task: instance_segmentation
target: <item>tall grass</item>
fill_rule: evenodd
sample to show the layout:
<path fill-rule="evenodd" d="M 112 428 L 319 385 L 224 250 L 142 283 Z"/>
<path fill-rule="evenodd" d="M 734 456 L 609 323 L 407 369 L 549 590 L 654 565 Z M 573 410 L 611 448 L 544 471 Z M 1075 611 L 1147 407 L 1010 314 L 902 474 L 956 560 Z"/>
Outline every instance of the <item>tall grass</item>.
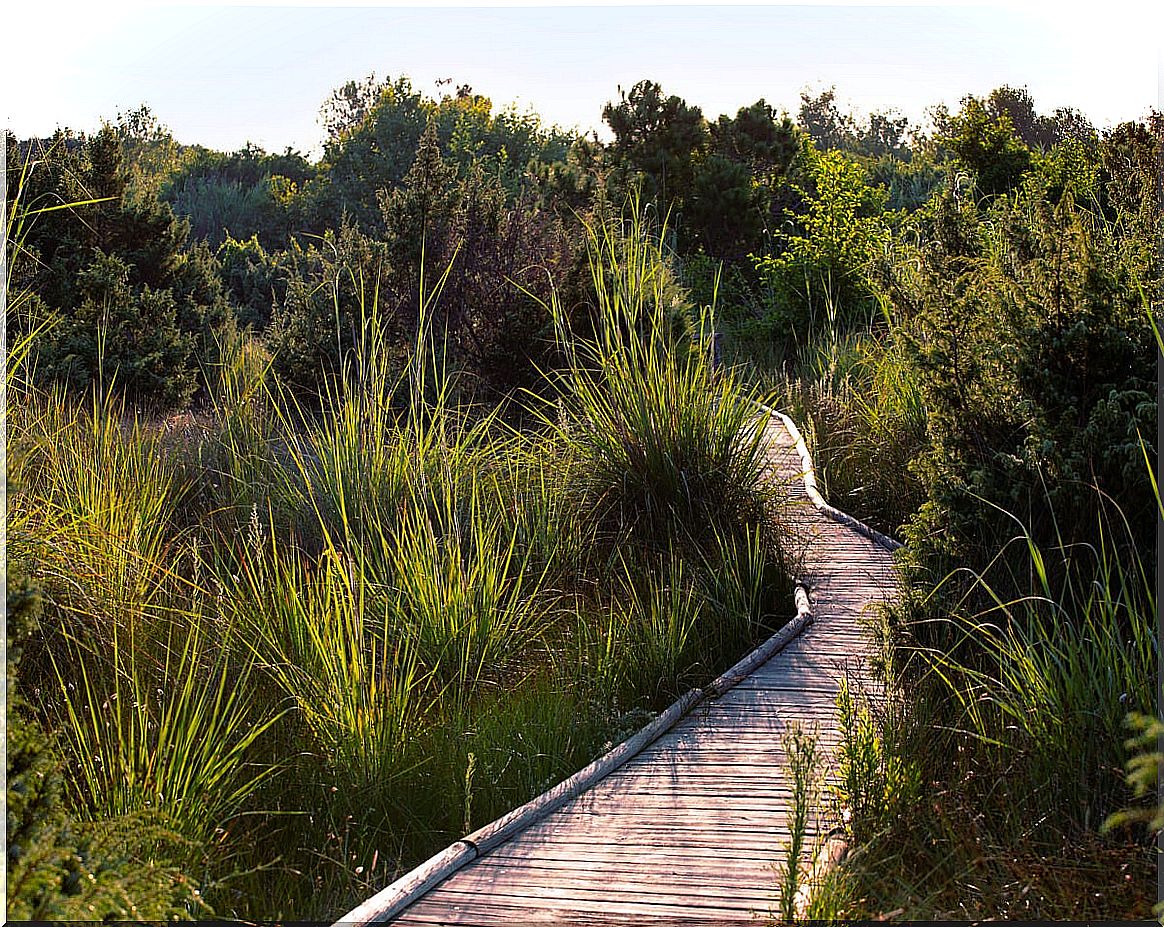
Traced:
<path fill-rule="evenodd" d="M 926 497 L 920 481 L 910 468 L 910 463 L 927 444 L 927 415 L 916 371 L 904 355 L 902 342 L 892 328 L 887 332 L 851 333 L 818 345 L 802 359 L 797 374 L 778 381 L 774 388 L 782 406 L 802 425 L 826 499 L 844 510 L 890 534 L 897 534 Z"/>
<path fill-rule="evenodd" d="M 1041 549 L 1020 524 L 1016 540 L 1000 552 L 990 570 L 965 585 L 953 574 L 945 581 L 956 597 L 936 593 L 907 603 L 898 616 L 897 681 L 903 696 L 872 710 L 872 738 L 854 757 L 864 760 L 855 792 L 853 831 L 866 841 L 821 902 L 821 910 L 839 910 L 846 916 L 872 916 L 892 910 L 909 919 L 980 918 L 1133 918 L 1151 915 L 1154 856 L 1146 843 L 1127 833 L 1100 834 L 1103 820 L 1131 798 L 1121 771 L 1130 758 L 1123 720 L 1128 711 L 1152 711 L 1158 648 L 1155 632 L 1155 592 L 1142 559 L 1118 539 L 1128 532 L 1117 509 L 1110 503 L 1089 544 Z M 1029 593 L 1014 599 L 999 595 L 996 588 L 1027 588 Z"/>
<path fill-rule="evenodd" d="M 134 639 L 133 627 L 124 632 L 114 626 L 109 639 L 100 643 L 111 652 L 93 653 L 93 645 L 70 637 L 72 671 L 57 666 L 57 679 L 66 717 L 62 730 L 70 755 L 76 759 L 75 786 L 76 803 L 93 821 L 152 810 L 163 825 L 189 841 L 201 853 L 217 834 L 222 834 L 249 798 L 278 768 L 248 764 L 254 745 L 279 718 L 277 711 L 257 721 L 251 707 L 248 679 L 252 666 L 212 645 L 204 616 L 193 616 L 193 623 L 180 631 L 171 623 L 158 667 L 150 665 L 148 649 Z"/>
<path fill-rule="evenodd" d="M 591 275 L 597 297 L 591 335 L 579 331 L 555 300 L 552 314 L 566 370 L 558 382 L 563 397 L 558 436 L 573 455 L 585 462 L 580 469 L 580 504 L 599 510 L 606 533 L 612 538 L 637 531 L 645 537 L 665 537 L 671 528 L 697 539 L 709 527 L 751 520 L 765 497 L 763 422 L 751 400 L 753 396 L 732 371 L 714 368 L 712 356 L 713 310 L 703 307 L 692 321 L 673 300 L 674 288 L 662 242 L 667 232 L 650 230 L 642 213 L 635 211 L 621 222 L 609 222 L 588 229 Z M 679 338 L 675 329 L 686 321 L 691 330 Z"/>
<path fill-rule="evenodd" d="M 12 440 L 23 448 L 22 477 L 37 500 L 37 506 L 17 506 L 13 526 L 15 554 L 20 557 L 34 534 L 37 540 L 35 554 L 45 572 L 55 578 L 56 595 L 67 597 L 74 614 L 102 624 L 156 608 L 166 577 L 166 562 L 175 539 L 171 524 L 184 492 L 176 471 L 161 452 L 159 436 L 139 416 L 129 414 L 112 393 L 93 396 L 86 405 L 73 404 L 60 390 L 44 396 L 23 394 L 25 404 L 12 423 Z"/>
<path fill-rule="evenodd" d="M 177 516 L 189 495 L 173 460 L 165 453 L 162 431 L 126 409 L 111 393 L 97 394 L 78 404 L 58 392 L 43 394 L 23 386 L 12 433 L 26 447 L 18 492 L 10 499 L 12 535 L 9 553 L 34 575 L 47 601 L 40 634 L 22 670 L 42 720 L 57 733 L 70 773 L 65 784 L 73 814 L 97 827 L 142 836 L 126 844 L 161 868 L 178 867 L 206 885 L 228 871 L 239 852 L 240 816 L 277 768 L 277 763 L 257 762 L 281 706 L 256 704 L 252 687 L 253 661 L 229 647 L 212 592 L 204 584 L 198 542 Z M 219 859 L 212 872 L 204 869 L 209 856 Z"/>
<path fill-rule="evenodd" d="M 1153 617 L 1156 613 L 1155 589 L 1142 561 L 1113 541 L 1111 528 L 1127 530 L 1127 526 L 1098 521 L 1094 544 L 1042 550 L 1024 529 L 1018 541 L 1025 555 L 1026 576 L 1034 580 L 1031 595 L 1005 602 L 995 591 L 988 576 L 979 576 L 976 583 L 995 603 L 985 611 L 964 617 L 955 609 L 950 632 L 973 639 L 983 659 L 972 663 L 935 654 L 934 671 L 961 681 L 954 691 L 971 729 L 989 745 L 1022 744 L 1027 748 L 1028 772 L 1033 782 L 1069 799 L 1073 823 L 1093 831 L 1111 810 L 1112 797 L 1120 792 L 1114 778 L 1125 763 L 1123 720 L 1128 711 L 1149 711 L 1155 702 L 1152 674 L 1159 658 Z"/>
<path fill-rule="evenodd" d="M 566 362 L 546 391 L 564 413 L 522 432 L 502 424 L 496 410 L 465 409 L 428 321 L 440 288 L 427 292 L 411 362 L 403 374 L 390 362 L 372 280 L 359 287 L 361 329 L 338 374 L 323 383 L 318 403 L 307 404 L 281 387 L 263 350 L 242 339 L 223 344 L 207 410 L 156 424 L 136 415 L 107 390 L 94 399 L 28 392 L 16 432 L 33 447 L 12 513 L 16 553 L 31 562 L 50 595 L 51 632 L 27 664 L 42 688 L 38 711 L 60 731 L 72 765 L 72 799 L 92 819 L 151 808 L 190 843 L 182 864 L 198 868 L 216 915 L 238 917 L 335 916 L 449 841 L 541 792 L 585 763 L 687 687 L 710 679 L 791 611 L 787 562 L 774 525 L 758 419 L 737 379 L 710 368 L 707 315 L 687 338 L 675 324 L 687 311 L 665 299 L 666 254 L 641 225 L 594 232 L 591 261 L 600 299 L 594 333 L 574 338 L 559 310 L 555 316 Z"/>

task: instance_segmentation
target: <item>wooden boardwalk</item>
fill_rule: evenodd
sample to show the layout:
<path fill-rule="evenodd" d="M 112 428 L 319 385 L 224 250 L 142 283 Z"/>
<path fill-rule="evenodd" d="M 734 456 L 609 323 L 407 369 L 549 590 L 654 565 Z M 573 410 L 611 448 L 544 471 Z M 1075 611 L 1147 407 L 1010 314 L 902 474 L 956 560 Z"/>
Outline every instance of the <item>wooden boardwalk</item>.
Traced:
<path fill-rule="evenodd" d="M 638 922 L 737 923 L 769 919 L 779 908 L 779 868 L 787 859 L 791 785 L 782 736 L 793 722 L 814 730 L 829 765 L 839 744 L 835 702 L 841 677 L 848 674 L 856 686 L 873 687 L 867 663 L 872 644 L 860 618 L 869 607 L 894 593 L 892 554 L 886 545 L 820 511 L 810 499 L 794 436 L 775 415 L 768 427 L 772 475 L 788 487 L 790 527 L 804 543 L 804 579 L 810 590 L 813 619 L 786 646 L 723 694 L 704 699 L 667 732 L 588 789 L 494 847 L 474 846 L 473 835 L 449 849 L 460 867 L 446 877 L 418 878 L 394 895 L 389 888 L 342 919 L 341 924 L 390 918 L 398 925 L 551 923 L 596 925 Z M 834 824 L 822 804 L 809 827 L 809 847 Z M 395 911 L 384 905 L 395 898 Z"/>

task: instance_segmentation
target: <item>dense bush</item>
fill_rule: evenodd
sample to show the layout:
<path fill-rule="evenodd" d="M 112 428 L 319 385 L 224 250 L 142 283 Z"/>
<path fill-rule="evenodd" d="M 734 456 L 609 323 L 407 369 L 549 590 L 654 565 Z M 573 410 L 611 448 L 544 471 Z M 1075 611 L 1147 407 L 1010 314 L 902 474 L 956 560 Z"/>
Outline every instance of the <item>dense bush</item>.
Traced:
<path fill-rule="evenodd" d="M 807 162 L 805 186 L 800 191 L 804 199 L 804 213 L 789 215 L 791 230 L 778 235 L 779 251 L 755 259 L 756 269 L 769 293 L 770 317 L 776 336 L 804 345 L 817 338 L 870 320 L 876 313 L 874 278 L 877 262 L 884 262 L 890 236 L 890 217 L 885 214 L 886 196 L 884 189 L 868 185 L 862 167 L 837 151 L 811 152 Z"/>
<path fill-rule="evenodd" d="M 133 401 L 173 409 L 188 403 L 197 387 L 200 365 L 212 360 L 216 333 L 232 321 L 213 256 L 204 245 L 187 246 L 187 227 L 163 204 L 145 194 L 129 195 L 116 132 L 108 127 L 72 147 L 62 132 L 47 144 L 34 143 L 22 154 L 9 135 L 9 208 L 29 217 L 9 234 L 20 234 L 14 279 L 31 293 L 22 313 L 8 322 L 17 335 L 48 325 L 36 344 L 32 365 L 39 382 L 62 382 L 79 389 L 96 382 L 115 388 Z"/>
<path fill-rule="evenodd" d="M 372 75 L 361 82 L 350 82 L 335 92 L 322 111 L 328 136 L 318 178 L 307 190 L 305 208 L 315 221 L 334 228 L 345 215 L 363 231 L 378 236 L 386 231 L 383 214 L 377 209 L 375 195 L 392 192 L 402 184 L 417 157 L 426 127 L 434 125 L 438 144 L 462 179 L 476 166 L 498 181 L 508 199 L 518 196 L 525 184 L 525 175 L 531 162 L 553 163 L 564 159 L 571 140 L 567 134 L 542 126 L 536 116 L 507 111 L 493 114 L 491 101 L 464 86 L 437 101 L 422 96 L 407 78 L 378 81 Z"/>
<path fill-rule="evenodd" d="M 543 307 L 555 282 L 567 284 L 576 249 L 563 221 L 525 197 L 509 202 L 500 181 L 476 165 L 462 177 L 441 151 L 434 122 L 421 139 L 415 161 L 398 187 L 379 196 L 385 233 L 379 240 L 347 225 L 297 254 L 284 299 L 276 308 L 268 339 L 280 371 L 297 387 L 318 387 L 328 373 L 334 374 L 362 334 L 361 312 L 375 304 L 389 344 L 403 354 L 419 328 L 422 302 L 427 305 L 429 331 L 449 367 L 474 376 L 491 390 L 529 383 L 535 365 L 548 346 L 548 318 Z"/>
<path fill-rule="evenodd" d="M 314 169 L 304 157 L 289 149 L 281 155 L 268 154 L 256 146 L 249 145 L 235 153 L 225 154 L 198 147 L 183 151 L 181 166 L 166 177 L 159 191 L 160 198 L 170 204 L 176 214 L 189 220 L 191 236 L 203 239 L 216 248 L 228 238 L 248 239 L 255 235 L 266 249 L 285 248 L 289 234 L 300 231 L 304 221 L 299 202 L 303 188 L 315 175 Z"/>
<path fill-rule="evenodd" d="M 911 534 L 920 552 L 944 550 L 978 566 L 1010 531 L 1005 517 L 991 513 L 991 504 L 1021 515 L 1042 543 L 1053 530 L 1088 533 L 1094 523 L 1094 486 L 1124 501 L 1142 544 L 1150 544 L 1151 528 L 1139 515 L 1151 511 L 1151 490 L 1143 464 L 1141 437 L 1150 456 L 1157 412 L 1152 383 L 1154 346 L 1147 308 L 1136 282 L 1150 269 L 1137 265 L 1137 252 L 1126 248 L 1118 230 L 1077 204 L 1069 190 L 1055 199 L 1046 173 L 1033 174 L 1013 197 L 1000 199 L 978 225 L 973 207 L 946 196 L 926 213 L 918 268 L 898 297 L 912 318 L 916 356 L 930 418 L 931 446 L 916 463 L 930 498 Z M 1053 522 L 1041 501 L 1048 491 L 1058 513 Z"/>
<path fill-rule="evenodd" d="M 318 243 L 311 243 L 304 249 L 297 248 L 289 253 L 290 265 L 284 298 L 276 304 L 264 340 L 274 356 L 275 369 L 287 384 L 299 390 L 321 392 L 329 378 L 340 371 L 346 357 L 360 346 L 368 325 L 365 311 L 386 302 L 384 245 L 367 237 L 346 223 L 336 231 L 329 230 Z M 393 334 L 403 336 L 402 322 L 385 311 L 382 324 L 393 324 Z"/>
<path fill-rule="evenodd" d="M 978 99 L 971 97 L 966 99 L 960 112 L 952 117 L 944 135 L 937 142 L 946 148 L 973 173 L 979 188 L 984 194 L 993 195 L 1007 192 L 1015 188 L 1031 165 L 1031 151 L 1017 135 L 1007 112 L 993 113 Z"/>
<path fill-rule="evenodd" d="M 295 250 L 268 252 L 255 235 L 244 241 L 229 237 L 224 240 L 215 253 L 226 293 L 235 308 L 239 325 L 261 333 L 270 322 L 274 306 L 285 300 L 289 257 Z"/>

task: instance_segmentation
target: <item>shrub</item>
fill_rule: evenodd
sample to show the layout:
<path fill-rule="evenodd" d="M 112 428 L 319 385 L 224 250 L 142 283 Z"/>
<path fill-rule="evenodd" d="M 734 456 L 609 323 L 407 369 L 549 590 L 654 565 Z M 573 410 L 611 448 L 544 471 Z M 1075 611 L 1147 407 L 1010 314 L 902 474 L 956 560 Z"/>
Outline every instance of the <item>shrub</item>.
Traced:
<path fill-rule="evenodd" d="M 867 185 L 863 169 L 839 151 L 812 154 L 807 161 L 807 186 L 800 190 L 806 201 L 804 214 L 789 214 L 796 231 L 780 234 L 780 253 L 753 259 L 758 273 L 769 293 L 769 310 L 777 333 L 803 347 L 819 336 L 845 330 L 876 317 L 873 280 L 874 264 L 883 259 L 889 238 L 885 190 Z"/>
<path fill-rule="evenodd" d="M 186 247 L 187 229 L 166 206 L 145 193 L 130 196 L 115 131 L 109 127 L 71 147 L 69 136 L 60 132 L 49 144 L 31 143 L 24 159 L 18 156 L 14 140 L 9 135 L 9 207 L 28 219 L 14 223 L 9 233 L 21 236 L 13 254 L 29 265 L 17 273 L 33 297 L 25 302 L 25 312 L 11 320 L 16 334 L 46 328 L 35 345 L 31 365 L 40 383 L 65 382 L 75 389 L 93 383 L 115 388 L 133 403 L 170 409 L 187 403 L 198 385 L 199 364 L 211 361 L 215 334 L 232 323 L 215 262 L 206 247 Z"/>
<path fill-rule="evenodd" d="M 1157 404 L 1143 372 L 1152 370 L 1153 341 L 1149 319 L 1135 287 L 1142 270 L 1107 224 L 1079 208 L 1068 193 L 1055 204 L 1044 199 L 1045 187 L 1032 178 L 1015 201 L 1001 200 L 992 211 L 991 233 L 982 237 L 980 256 L 932 257 L 934 264 L 913 277 L 914 349 L 930 419 L 931 447 L 917 463 L 929 500 L 911 532 L 921 551 L 954 551 L 979 568 L 1005 537 L 1007 527 L 979 499 L 1022 513 L 1041 542 L 1061 531 L 1070 537 L 1077 527 L 1085 532 L 1094 519 L 1096 497 L 1087 487 L 1093 484 L 1121 499 L 1133 517 L 1138 545 L 1147 545 L 1151 530 L 1141 516 L 1151 510 L 1150 486 L 1141 464 L 1140 440 L 1153 434 Z M 1045 489 L 1055 501 L 1058 528 L 1040 503 Z M 959 226 L 945 226 L 937 234 L 967 241 Z M 946 253 L 966 247 L 955 240 L 944 246 Z"/>
<path fill-rule="evenodd" d="M 286 259 L 278 253 L 267 253 L 255 235 L 243 242 L 227 236 L 215 253 L 226 291 L 237 311 L 239 326 L 250 327 L 260 333 L 265 330 L 271 319 L 274 306 L 284 302 L 286 290 Z"/>

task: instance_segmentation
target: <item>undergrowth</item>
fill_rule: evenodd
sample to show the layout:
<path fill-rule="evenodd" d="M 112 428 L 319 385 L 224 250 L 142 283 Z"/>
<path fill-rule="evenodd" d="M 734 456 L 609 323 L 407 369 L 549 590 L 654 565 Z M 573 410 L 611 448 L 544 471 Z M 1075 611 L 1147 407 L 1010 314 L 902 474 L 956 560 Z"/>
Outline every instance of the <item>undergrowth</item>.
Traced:
<path fill-rule="evenodd" d="M 36 715 L 61 735 L 71 807 L 91 821 L 149 811 L 179 840 L 156 853 L 194 879 L 215 915 L 240 918 L 335 917 L 455 838 L 542 792 L 688 688 L 710 679 L 791 612 L 789 572 L 764 474 L 756 414 L 737 379 L 712 369 L 701 326 L 692 338 L 674 330 L 656 285 L 668 260 L 656 232 L 631 219 L 626 226 L 593 229 L 592 276 L 611 285 L 599 290 L 594 338 L 571 333 L 557 314 L 566 364 L 546 393 L 560 397 L 562 416 L 516 432 L 490 411 L 463 407 L 433 326 L 441 285 L 422 295 L 422 315 L 408 371 L 394 374 L 374 301 L 359 307 L 363 330 L 318 404 L 306 407 L 277 380 L 269 356 L 242 335 L 224 338 L 206 409 L 157 422 L 120 404 L 114 383 L 84 399 L 36 390 L 11 367 L 12 439 L 26 448 L 21 487 L 10 499 L 10 556 L 28 565 L 45 592 L 43 632 L 21 667 Z"/>
<path fill-rule="evenodd" d="M 927 595 L 916 589 L 889 617 L 895 642 L 892 698 L 855 708 L 849 693 L 841 699 L 860 748 L 842 768 L 856 851 L 821 888 L 814 903 L 818 916 L 894 916 L 906 919 L 1065 919 L 1150 917 L 1155 897 L 1155 850 L 1143 830 L 1104 828 L 1105 819 L 1135 798 L 1123 779 L 1133 745 L 1123 719 L 1130 713 L 1151 712 L 1156 701 L 1152 679 L 1158 662 L 1154 584 L 1142 561 L 1119 542 L 1128 533 L 1118 510 L 1108 506 L 1108 519 L 1096 525 L 1094 544 L 1042 548 L 1022 529 L 985 574 L 952 575 Z M 1026 585 L 1028 595 L 1003 597 L 996 590 Z"/>

